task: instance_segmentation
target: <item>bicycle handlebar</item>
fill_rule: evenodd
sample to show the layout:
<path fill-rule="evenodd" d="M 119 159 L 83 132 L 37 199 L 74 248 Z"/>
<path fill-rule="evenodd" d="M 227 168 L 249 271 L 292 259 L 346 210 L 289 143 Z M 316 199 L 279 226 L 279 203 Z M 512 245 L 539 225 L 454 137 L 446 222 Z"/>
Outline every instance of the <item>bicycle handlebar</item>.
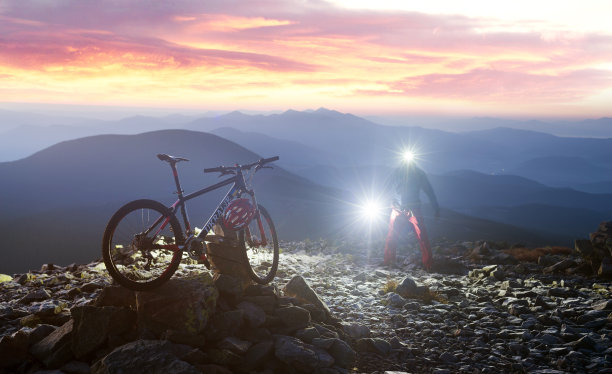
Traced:
<path fill-rule="evenodd" d="M 279 156 L 275 156 L 270 158 L 263 158 L 253 163 L 248 164 L 244 165 L 230 166 L 232 167 L 226 166 L 220 166 L 212 168 L 208 168 L 204 169 L 204 173 L 217 172 L 225 173 L 233 171 L 239 168 L 242 170 L 246 170 L 250 169 L 254 166 L 257 166 L 256 172 L 260 168 L 264 166 L 265 164 L 279 160 Z"/>
<path fill-rule="evenodd" d="M 204 173 L 217 172 L 221 172 L 226 168 L 221 166 L 220 167 L 210 168 L 208 168 L 204 169 Z"/>

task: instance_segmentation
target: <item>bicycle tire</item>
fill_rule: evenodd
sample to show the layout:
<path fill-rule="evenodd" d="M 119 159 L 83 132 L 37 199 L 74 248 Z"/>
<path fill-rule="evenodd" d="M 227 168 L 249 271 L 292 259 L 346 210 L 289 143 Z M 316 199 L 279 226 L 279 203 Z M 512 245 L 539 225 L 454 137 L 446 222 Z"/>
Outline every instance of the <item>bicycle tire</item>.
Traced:
<path fill-rule="evenodd" d="M 168 245 L 182 245 L 184 241 L 181 227 L 175 215 L 164 205 L 154 200 L 142 199 L 130 202 L 123 206 L 112 216 L 107 225 L 102 239 L 102 254 L 107 270 L 115 281 L 125 287 L 137 291 L 149 290 L 158 287 L 169 279 L 177 269 L 182 257 L 182 250 L 158 249 L 148 249 L 136 242 L 147 242 Z M 142 232 L 154 222 L 160 216 L 168 220 L 167 224 L 157 232 L 155 237 L 145 237 L 146 239 L 136 239 L 136 235 Z"/>
<path fill-rule="evenodd" d="M 259 284 L 266 284 L 273 280 L 277 271 L 279 259 L 279 249 L 276 231 L 272 220 L 269 214 L 265 208 L 258 204 L 259 213 L 261 216 L 262 225 L 264 228 L 268 242 L 266 246 L 262 246 L 258 241 L 261 237 L 257 216 L 253 218 L 245 229 L 240 230 L 239 239 L 243 250 L 244 262 L 248 273 L 251 279 Z M 269 260 L 268 256 L 271 256 L 271 263 Z"/>

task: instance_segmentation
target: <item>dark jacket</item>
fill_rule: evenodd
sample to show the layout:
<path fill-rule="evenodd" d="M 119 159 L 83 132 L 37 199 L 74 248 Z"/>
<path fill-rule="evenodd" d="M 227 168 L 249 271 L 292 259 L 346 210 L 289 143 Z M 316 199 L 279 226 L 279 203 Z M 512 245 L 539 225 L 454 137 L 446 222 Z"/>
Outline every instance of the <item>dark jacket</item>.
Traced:
<path fill-rule="evenodd" d="M 391 193 L 395 195 L 399 195 L 401 199 L 401 208 L 411 209 L 420 207 L 420 191 L 423 190 L 428 197 L 431 204 L 436 213 L 439 211 L 439 207 L 436 196 L 425 172 L 412 163 L 402 165 L 396 169 L 394 171 L 387 180 L 386 189 L 387 194 Z"/>

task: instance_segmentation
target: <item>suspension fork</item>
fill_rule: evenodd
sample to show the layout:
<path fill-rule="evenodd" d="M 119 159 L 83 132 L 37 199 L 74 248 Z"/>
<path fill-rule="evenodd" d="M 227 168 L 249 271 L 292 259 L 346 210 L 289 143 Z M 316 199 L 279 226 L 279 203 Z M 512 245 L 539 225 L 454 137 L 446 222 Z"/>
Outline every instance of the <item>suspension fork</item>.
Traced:
<path fill-rule="evenodd" d="M 261 237 L 260 243 L 257 243 L 258 245 L 265 246 L 267 245 L 267 240 L 265 230 L 263 226 L 262 218 L 260 212 L 259 207 L 256 200 L 255 195 L 253 190 L 246 191 L 251 197 L 252 203 L 256 211 L 255 214 L 255 218 L 257 221 L 258 227 Z M 245 231 L 246 235 L 250 238 L 251 235 L 250 230 L 247 224 Z"/>

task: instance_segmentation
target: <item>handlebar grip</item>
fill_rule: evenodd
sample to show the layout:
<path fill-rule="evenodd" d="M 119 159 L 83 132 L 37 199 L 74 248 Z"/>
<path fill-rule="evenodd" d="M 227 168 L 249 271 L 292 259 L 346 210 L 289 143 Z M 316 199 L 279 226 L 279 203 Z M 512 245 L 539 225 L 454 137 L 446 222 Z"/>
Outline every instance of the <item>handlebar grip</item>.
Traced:
<path fill-rule="evenodd" d="M 221 166 L 219 167 L 211 168 L 207 168 L 203 170 L 205 174 L 206 173 L 217 172 L 222 172 L 224 169 L 225 168 Z"/>
<path fill-rule="evenodd" d="M 262 159 L 261 162 L 262 164 L 265 163 L 271 162 L 279 160 L 279 156 L 275 156 L 270 158 L 264 159 Z"/>

